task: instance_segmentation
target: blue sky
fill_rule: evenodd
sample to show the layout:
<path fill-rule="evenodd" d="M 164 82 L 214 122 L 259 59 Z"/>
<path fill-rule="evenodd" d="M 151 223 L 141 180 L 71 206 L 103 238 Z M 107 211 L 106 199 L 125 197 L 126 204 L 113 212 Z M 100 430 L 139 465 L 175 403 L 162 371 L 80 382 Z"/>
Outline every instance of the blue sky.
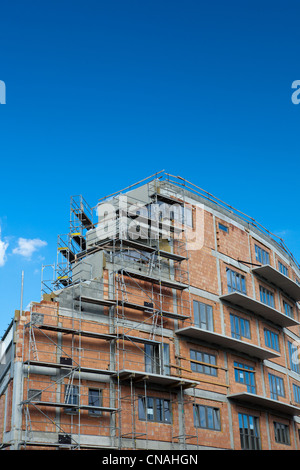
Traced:
<path fill-rule="evenodd" d="M 0 269 L 0 338 L 20 303 L 21 273 L 24 269 L 24 308 L 31 300 L 40 301 L 41 265 L 56 262 L 56 235 L 68 232 L 70 195 L 81 194 L 92 206 L 101 197 L 135 182 L 162 169 L 191 181 L 255 218 L 273 232 L 281 234 L 296 258 L 300 259 L 300 229 L 298 196 L 300 107 L 291 103 L 292 82 L 300 78 L 300 53 L 299 1 L 237 1 L 165 0 L 55 1 L 12 0 L 1 4 L 0 27 L 0 79 L 6 83 L 6 105 L 0 105 L 0 218 L 2 258 Z"/>

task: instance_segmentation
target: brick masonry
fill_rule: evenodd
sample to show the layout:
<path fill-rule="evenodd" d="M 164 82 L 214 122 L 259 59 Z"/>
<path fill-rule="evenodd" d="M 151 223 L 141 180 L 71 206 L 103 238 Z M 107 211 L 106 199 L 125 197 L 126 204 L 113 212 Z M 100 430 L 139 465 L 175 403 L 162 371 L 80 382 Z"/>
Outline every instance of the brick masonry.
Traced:
<path fill-rule="evenodd" d="M 203 227 L 194 227 L 194 230 L 203 230 L 202 246 L 189 252 L 188 261 L 190 292 L 178 292 L 142 281 L 127 280 L 127 291 L 131 302 L 142 305 L 149 300 L 149 291 L 156 305 L 160 304 L 163 310 L 192 316 L 185 321 L 160 316 L 154 331 L 152 316 L 146 311 L 128 308 L 118 310 L 118 333 L 149 339 L 155 330 L 155 341 L 169 345 L 170 365 L 169 373 L 173 380 L 165 385 L 153 381 L 145 369 L 145 351 L 143 343 L 137 343 L 120 338 L 116 341 L 95 336 L 116 333 L 116 310 L 104 306 L 98 316 L 89 315 L 85 305 L 82 314 L 68 315 L 58 302 L 44 300 L 33 305 L 32 313 L 37 315 L 32 330 L 28 327 L 31 312 L 23 312 L 21 317 L 15 316 L 14 363 L 30 361 L 30 368 L 24 368 L 21 391 L 22 396 L 21 434 L 25 435 L 27 423 L 25 412 L 28 405 L 33 439 L 43 438 L 44 448 L 54 448 L 47 445 L 47 439 L 53 444 L 60 429 L 73 436 L 81 435 L 81 442 L 99 447 L 104 438 L 110 439 L 111 445 L 121 443 L 122 448 L 157 448 L 164 444 L 164 448 L 211 449 L 242 449 L 239 422 L 239 413 L 257 418 L 260 447 L 265 450 L 299 449 L 300 418 L 274 409 L 270 400 L 261 408 L 246 401 L 239 403 L 227 397 L 233 394 L 247 392 L 247 384 L 236 381 L 235 363 L 252 368 L 257 395 L 271 399 L 269 373 L 283 380 L 284 394 L 277 401 L 300 408 L 293 390 L 293 385 L 300 387 L 300 374 L 291 369 L 288 343 L 297 339 L 300 333 L 299 326 L 283 328 L 274 323 L 248 311 L 222 303 L 218 296 L 228 293 L 226 268 L 244 276 L 248 296 L 260 301 L 260 285 L 273 292 L 276 311 L 284 312 L 284 300 L 292 306 L 295 320 L 300 321 L 298 305 L 281 290 L 252 273 L 250 263 L 256 263 L 255 244 L 268 252 L 271 266 L 278 270 L 278 261 L 288 266 L 290 279 L 299 280 L 299 272 L 290 259 L 275 246 L 271 239 L 266 239 L 238 223 L 205 207 Z M 220 346 L 217 341 L 211 343 L 197 338 L 177 335 L 175 330 L 188 326 L 196 326 L 193 309 L 194 300 L 212 307 L 214 332 L 232 338 L 230 313 L 250 323 L 250 338 L 242 337 L 242 341 L 273 351 L 265 342 L 265 328 L 277 335 L 279 343 L 279 357 L 262 361 L 233 349 Z M 13 405 L 16 392 L 15 377 L 11 376 L 6 387 L 2 387 L 0 399 L 0 439 L 4 444 L 8 439 L 12 442 L 15 415 L 21 408 Z M 196 426 L 194 410 L 201 406 L 217 410 L 220 418 L 220 427 L 214 430 L 209 422 Z M 190 358 L 191 350 L 202 353 L 203 357 L 214 356 L 216 374 L 212 375 L 210 366 L 203 364 L 203 371 L 196 371 Z M 70 385 L 79 387 L 81 408 L 71 410 L 58 404 L 66 402 L 66 387 Z M 89 390 L 98 390 L 103 411 L 94 413 L 89 408 Z M 150 409 L 148 419 L 143 419 L 141 410 L 142 396 L 157 403 L 155 410 Z M 275 435 L 274 421 L 285 427 L 289 442 L 281 443 Z M 62 358 L 71 358 L 72 365 L 78 368 L 71 380 L 60 362 Z M 168 422 L 159 418 L 159 407 L 165 401 L 169 404 L 170 418 Z M 35 406 L 25 403 L 31 390 L 41 391 L 38 401 L 42 403 Z M 104 298 L 109 298 L 109 265 L 103 271 Z M 182 389 L 178 384 L 181 380 L 197 382 L 195 387 Z M 41 363 L 60 364 L 56 367 L 40 369 Z M 134 372 L 120 378 L 118 373 L 125 370 Z M 78 334 L 79 331 L 94 333 L 94 337 Z M 220 229 L 219 222 L 227 227 L 227 231 Z M 103 371 L 91 376 L 93 370 Z M 34 342 L 30 335 L 34 331 Z M 40 328 L 43 323 L 48 329 Z M 111 408 L 120 410 L 112 413 Z"/>

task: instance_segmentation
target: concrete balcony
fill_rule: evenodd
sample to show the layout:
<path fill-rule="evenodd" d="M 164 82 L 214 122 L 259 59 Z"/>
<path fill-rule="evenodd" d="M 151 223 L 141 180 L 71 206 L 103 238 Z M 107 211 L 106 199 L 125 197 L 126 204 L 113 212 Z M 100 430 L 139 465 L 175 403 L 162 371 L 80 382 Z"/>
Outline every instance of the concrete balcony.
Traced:
<path fill-rule="evenodd" d="M 220 300 L 228 303 L 234 307 L 232 308 L 241 308 L 253 314 L 258 315 L 267 320 L 271 321 L 276 324 L 282 327 L 294 326 L 299 325 L 299 322 L 290 317 L 267 305 L 246 295 L 239 292 L 234 292 L 220 296 Z"/>
<path fill-rule="evenodd" d="M 148 383 L 158 385 L 165 388 L 170 389 L 177 389 L 182 387 L 184 389 L 193 388 L 200 384 L 200 382 L 195 381 L 184 378 L 183 377 L 167 375 L 160 374 L 150 373 L 143 371 L 131 370 L 127 369 L 123 369 L 116 373 L 115 377 L 122 381 L 128 381 L 132 380 L 134 383 L 142 382 L 146 381 Z"/>
<path fill-rule="evenodd" d="M 252 358 L 256 358 L 261 360 L 266 359 L 273 359 L 281 356 L 277 353 L 265 348 L 263 348 L 254 344 L 219 334 L 212 331 L 202 329 L 198 327 L 193 326 L 189 326 L 177 330 L 175 334 L 186 336 L 190 338 L 198 339 L 207 343 L 211 346 L 220 349 L 227 349 L 232 351 L 237 354 L 242 353 L 246 354 Z"/>
<path fill-rule="evenodd" d="M 300 301 L 300 286 L 294 281 L 271 266 L 269 265 L 261 265 L 263 266 L 256 267 L 252 269 L 252 273 L 259 275 L 260 277 L 283 291 L 290 297 L 296 301 Z"/>
<path fill-rule="evenodd" d="M 300 408 L 290 404 L 282 402 L 269 398 L 261 396 L 246 392 L 232 394 L 227 396 L 228 399 L 238 402 L 240 404 L 247 405 L 247 404 L 252 406 L 257 407 L 263 410 L 268 410 L 272 412 L 279 412 L 291 416 L 295 416 L 300 415 Z"/>

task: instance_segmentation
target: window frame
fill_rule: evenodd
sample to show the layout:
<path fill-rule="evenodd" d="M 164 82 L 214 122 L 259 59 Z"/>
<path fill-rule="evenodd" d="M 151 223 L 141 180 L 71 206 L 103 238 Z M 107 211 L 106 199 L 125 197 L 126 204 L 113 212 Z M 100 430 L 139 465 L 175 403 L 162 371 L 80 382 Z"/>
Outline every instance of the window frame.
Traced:
<path fill-rule="evenodd" d="M 275 442 L 278 443 L 287 445 L 291 445 L 290 436 L 290 432 L 289 425 L 275 421 L 273 421 L 274 428 Z"/>
<path fill-rule="evenodd" d="M 194 426 L 195 428 L 206 429 L 213 431 L 221 431 L 221 417 L 220 408 L 199 404 L 193 404 L 193 410 Z M 203 424 L 204 421 L 204 426 Z"/>
<path fill-rule="evenodd" d="M 281 273 L 287 277 L 289 277 L 289 271 L 288 267 L 279 260 L 278 261 L 278 269 L 280 273 Z"/>
<path fill-rule="evenodd" d="M 270 393 L 271 399 L 278 400 L 278 397 L 285 397 L 284 381 L 282 377 L 269 373 L 268 372 L 269 381 Z"/>
<path fill-rule="evenodd" d="M 171 402 L 169 399 L 153 396 L 138 396 L 138 418 L 140 421 L 153 422 L 165 424 L 172 424 L 172 411 Z M 167 403 L 167 408 L 164 407 Z M 149 413 L 150 409 L 153 412 Z M 159 416 L 163 417 L 160 420 Z M 152 415 L 153 419 L 150 418 Z"/>
<path fill-rule="evenodd" d="M 195 326 L 208 331 L 214 331 L 213 312 L 213 307 L 209 304 L 204 303 L 204 302 L 193 299 L 193 304 L 194 322 Z"/>
<path fill-rule="evenodd" d="M 244 413 L 238 413 L 238 417 L 240 437 L 241 448 L 244 450 L 261 450 L 261 441 L 259 423 L 259 419 L 257 416 L 251 415 Z M 254 435 L 250 432 L 246 432 L 246 430 L 251 430 L 251 426 L 254 431 Z"/>
<path fill-rule="evenodd" d="M 234 364 L 235 382 L 243 384 L 247 386 L 247 392 L 251 393 L 256 394 L 255 372 L 255 370 L 253 366 L 248 366 L 247 364 L 241 363 L 234 361 Z M 241 373 L 242 375 L 244 377 L 241 377 Z"/>
<path fill-rule="evenodd" d="M 298 385 L 294 383 L 293 384 L 293 391 L 294 399 L 296 403 L 300 404 L 300 385 Z"/>
<path fill-rule="evenodd" d="M 260 299 L 261 303 L 262 303 L 272 308 L 275 308 L 275 299 L 274 292 L 268 289 L 262 285 L 259 285 Z M 268 299 L 272 299 L 272 301 L 270 303 Z M 265 297 L 266 301 L 263 300 Z"/>
<path fill-rule="evenodd" d="M 246 281 L 246 276 L 228 267 L 226 267 L 227 287 L 229 293 L 234 292 L 239 292 L 245 295 L 247 295 Z M 238 289 L 238 285 L 239 283 L 239 287 Z"/>
<path fill-rule="evenodd" d="M 220 222 L 218 222 L 218 228 L 224 232 L 227 233 L 229 233 L 229 227 Z"/>
<path fill-rule="evenodd" d="M 269 251 L 266 250 L 260 246 L 256 244 L 255 245 L 255 255 L 256 261 L 257 261 L 264 265 L 270 265 L 270 255 Z"/>
<path fill-rule="evenodd" d="M 231 313 L 230 312 L 230 317 L 231 335 L 233 338 L 241 340 L 243 338 L 251 339 L 251 332 L 250 321 L 238 315 Z M 249 336 L 247 335 L 242 332 L 247 333 L 247 329 L 249 332 Z M 237 328 L 237 326 L 239 331 L 238 333 Z"/>
<path fill-rule="evenodd" d="M 273 332 L 273 331 L 266 328 L 264 328 L 264 335 L 265 345 L 271 349 L 276 350 L 274 351 L 280 352 L 279 335 L 278 333 Z M 269 339 L 268 341 L 268 337 L 269 335 Z"/>
<path fill-rule="evenodd" d="M 70 384 L 64 384 L 65 388 L 64 393 L 64 404 L 70 405 L 70 407 L 65 407 L 65 412 L 69 414 L 78 414 L 79 396 L 79 387 L 78 385 Z M 71 393 L 68 392 L 71 391 Z"/>
<path fill-rule="evenodd" d="M 290 318 L 294 318 L 294 313 L 293 306 L 288 303 L 288 302 L 283 299 L 283 306 L 286 317 L 287 315 Z"/>
<path fill-rule="evenodd" d="M 88 390 L 88 402 L 89 406 L 95 406 L 102 407 L 103 405 L 103 389 L 98 388 L 94 387 L 89 387 Z M 88 414 L 91 416 L 97 417 L 102 416 L 103 413 L 102 410 L 94 409 L 89 409 Z M 93 392 L 91 391 L 95 392 L 95 390 L 98 394 L 98 397 L 97 397 L 99 404 L 97 405 L 89 403 L 91 402 L 91 396 L 90 392 Z"/>
<path fill-rule="evenodd" d="M 170 375 L 170 348 L 168 343 L 153 344 L 149 344 L 145 343 L 144 348 L 144 358 L 145 372 L 161 375 Z"/>
<path fill-rule="evenodd" d="M 298 361 L 298 363 L 294 363 L 293 361 L 293 357 L 294 353 L 297 353 L 297 358 L 298 356 L 298 349 L 296 346 L 295 347 L 291 341 L 287 341 L 288 345 L 289 359 L 290 365 L 290 369 L 295 372 L 299 374 L 300 374 L 300 365 Z"/>
<path fill-rule="evenodd" d="M 215 377 L 218 375 L 217 359 L 216 355 L 197 350 L 190 349 L 190 362 L 191 370 L 196 373 L 201 373 Z M 207 356 L 210 361 L 213 357 L 213 361 L 216 363 L 210 362 L 206 362 L 206 356 Z M 193 354 L 196 357 L 192 357 Z"/>

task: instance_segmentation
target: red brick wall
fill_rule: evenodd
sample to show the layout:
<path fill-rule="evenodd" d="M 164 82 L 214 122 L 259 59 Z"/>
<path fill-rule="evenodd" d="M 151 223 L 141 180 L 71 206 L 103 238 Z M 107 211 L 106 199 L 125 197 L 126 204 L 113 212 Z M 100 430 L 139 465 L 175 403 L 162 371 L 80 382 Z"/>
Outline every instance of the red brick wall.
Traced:
<path fill-rule="evenodd" d="M 231 336 L 230 312 L 250 321 L 251 338 L 243 341 L 267 348 L 264 342 L 264 327 L 279 334 L 280 358 L 270 361 L 283 368 L 284 372 L 273 371 L 271 367 L 263 366 L 253 358 L 239 356 L 237 351 L 225 352 L 215 344 L 201 343 L 188 338 L 175 335 L 174 331 L 176 324 L 173 319 L 163 318 L 163 326 L 169 331 L 162 340 L 170 346 L 171 375 L 199 382 L 197 388 L 204 396 L 208 391 L 219 395 L 219 400 L 184 394 L 184 410 L 185 428 L 188 444 L 229 449 L 231 445 L 230 438 L 230 421 L 235 449 L 240 449 L 240 437 L 237 413 L 241 412 L 259 417 L 261 444 L 263 449 L 269 449 L 267 426 L 269 422 L 271 449 L 287 449 L 286 445 L 275 443 L 274 424 L 276 420 L 289 425 L 291 441 L 290 449 L 299 448 L 298 428 L 295 441 L 292 420 L 257 410 L 226 401 L 227 394 L 247 391 L 246 385 L 235 382 L 234 360 L 255 368 L 256 393 L 262 396 L 265 387 L 267 397 L 270 397 L 268 373 L 280 376 L 284 379 L 285 395 L 280 401 L 295 405 L 293 392 L 289 398 L 288 383 L 292 391 L 293 382 L 300 386 L 300 378 L 289 377 L 285 368 L 289 363 L 287 340 L 280 328 L 251 313 L 247 314 L 219 302 L 217 295 L 228 292 L 227 285 L 226 266 L 246 276 L 247 295 L 252 297 L 254 284 L 256 299 L 260 299 L 259 284 L 274 292 L 275 309 L 283 310 L 283 295 L 268 284 L 251 273 L 251 262 L 256 263 L 254 245 L 258 245 L 269 252 L 271 265 L 278 269 L 278 259 L 287 264 L 284 260 L 248 232 L 206 211 L 204 215 L 204 229 L 203 245 L 189 253 L 189 267 L 190 285 L 194 287 L 191 299 L 211 305 L 213 309 L 214 331 L 219 334 L 223 334 L 222 321 L 226 336 Z M 147 386 L 147 395 L 172 400 L 172 425 L 141 421 L 138 416 L 138 395 L 144 393 L 143 384 L 136 384 L 133 392 L 128 383 L 121 383 L 121 434 L 136 432 L 137 441 L 141 439 L 176 443 L 180 439 L 173 437 L 181 434 L 178 406 L 178 395 L 172 387 L 156 390 L 151 388 L 151 380 Z M 109 361 L 110 343 L 104 340 L 60 334 L 56 331 L 46 333 L 35 328 L 35 336 L 40 360 L 57 363 L 61 355 L 71 355 L 74 361 L 79 361 L 82 367 L 109 369 L 111 365 Z M 138 280 L 139 289 L 134 281 L 126 278 L 128 300 L 141 305 L 154 299 L 159 306 L 161 300 L 163 310 L 175 312 L 173 291 Z M 120 340 L 117 344 L 119 363 L 116 368 L 144 371 L 144 345 Z M 79 329 L 79 321 L 64 315 L 58 303 L 44 301 L 34 305 L 33 311 L 44 315 L 44 322 L 50 325 Z M 221 414 L 221 431 L 194 428 L 193 403 L 217 407 Z M 127 328 L 120 327 L 119 332 L 149 339 L 149 333 L 143 331 L 143 324 L 152 325 L 152 317 L 149 313 L 137 310 L 118 308 L 119 321 L 123 314 L 132 324 Z M 92 436 L 101 435 L 110 436 L 110 415 L 105 413 L 100 417 L 91 417 L 87 411 L 80 410 L 81 433 Z M 191 371 L 190 349 L 216 355 L 217 377 Z M 28 388 L 44 390 L 43 399 L 53 401 L 57 399 L 58 385 L 53 383 L 53 377 L 42 375 L 34 375 L 31 371 L 28 384 L 24 379 L 24 399 Z M 23 329 L 30 318 L 29 312 L 24 312 L 17 324 L 16 338 L 16 361 L 29 358 L 29 329 Z M 32 426 L 41 431 L 58 432 L 53 423 L 57 410 L 53 407 L 48 407 L 43 410 L 50 417 L 49 421 L 36 410 L 31 409 Z M 80 326 L 82 330 L 108 334 L 110 330 L 108 321 L 108 307 L 104 312 L 95 317 L 95 321 L 82 319 Z M 80 380 L 82 403 L 88 404 L 88 387 L 102 388 L 105 403 L 109 403 L 109 383 Z M 78 415 L 71 416 L 61 409 L 60 416 L 66 432 L 76 432 L 78 424 Z M 177 313 L 189 314 L 189 296 L 187 292 L 176 292 Z M 9 383 L 7 394 L 6 432 L 10 429 L 13 381 Z M 5 395 L 0 397 L 0 437 L 3 432 Z M 104 270 L 104 296 L 108 299 L 108 271 Z M 179 328 L 194 323 L 193 308 L 191 320 L 184 323 L 179 322 Z M 218 228 L 219 221 L 228 227 L 228 234 Z M 300 333 L 299 326 L 288 329 L 296 335 Z M 157 330 L 155 340 L 162 341 L 161 331 Z M 294 305 L 294 318 L 299 319 L 298 308 Z M 290 278 L 297 278 L 289 265 Z M 207 297 L 197 289 L 213 294 Z M 62 403 L 64 398 L 62 385 L 60 396 Z M 238 260 L 245 262 L 236 268 Z M 79 384 L 78 379 L 74 379 L 74 385 Z M 61 347 L 57 346 L 61 336 Z M 23 429 L 25 429 L 25 420 L 23 416 Z"/>

